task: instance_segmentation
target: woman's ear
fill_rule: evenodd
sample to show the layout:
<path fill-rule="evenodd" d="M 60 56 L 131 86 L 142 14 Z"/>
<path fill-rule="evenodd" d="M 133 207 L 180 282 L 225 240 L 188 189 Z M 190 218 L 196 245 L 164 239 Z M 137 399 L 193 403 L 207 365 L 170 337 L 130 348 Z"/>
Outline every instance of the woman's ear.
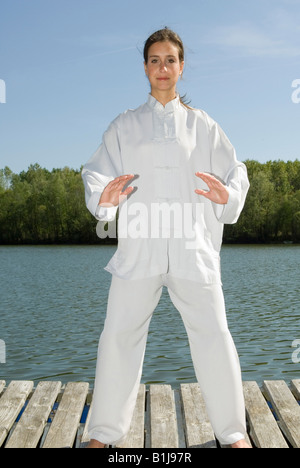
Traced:
<path fill-rule="evenodd" d="M 184 67 L 184 62 L 183 60 L 180 64 L 180 78 L 182 78 L 183 71 Z"/>
<path fill-rule="evenodd" d="M 148 77 L 148 73 L 147 66 L 146 62 L 144 62 L 144 68 L 146 76 Z"/>

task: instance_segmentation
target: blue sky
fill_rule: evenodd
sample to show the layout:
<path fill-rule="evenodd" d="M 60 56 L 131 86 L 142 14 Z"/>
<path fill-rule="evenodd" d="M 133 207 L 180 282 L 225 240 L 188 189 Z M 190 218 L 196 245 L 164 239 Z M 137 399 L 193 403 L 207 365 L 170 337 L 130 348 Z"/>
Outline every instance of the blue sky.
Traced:
<path fill-rule="evenodd" d="M 204 110 L 219 122 L 236 148 L 240 160 L 255 159 L 261 162 L 278 159 L 289 160 L 300 159 L 300 104 L 292 101 L 293 91 L 300 99 L 300 91 L 291 87 L 294 80 L 300 79 L 300 0 L 154 0 L 150 1 L 136 0 L 0 0 L 0 79 L 6 84 L 6 103 L 0 103 L 0 169 L 7 165 L 15 172 L 26 170 L 30 164 L 37 163 L 49 169 L 67 166 L 78 169 L 86 162 L 101 142 L 103 133 L 112 119 L 128 108 L 136 108 L 148 98 L 149 86 L 144 74 L 142 52 L 144 40 L 153 32 L 167 25 L 179 33 L 186 47 L 184 79 L 180 84 L 179 91 L 187 94 L 193 106 Z"/>

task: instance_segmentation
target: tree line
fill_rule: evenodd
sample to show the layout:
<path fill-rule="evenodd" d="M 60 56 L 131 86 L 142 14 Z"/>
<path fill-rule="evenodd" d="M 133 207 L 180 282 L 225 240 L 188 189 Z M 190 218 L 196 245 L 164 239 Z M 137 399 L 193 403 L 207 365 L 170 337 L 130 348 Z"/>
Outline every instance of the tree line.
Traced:
<path fill-rule="evenodd" d="M 0 170 L 0 244 L 100 243 L 116 241 L 107 239 L 100 240 L 96 233 L 96 221 L 85 207 L 84 188 L 81 176 L 81 170 L 75 170 L 67 167 L 50 171 L 35 164 L 19 174 L 15 174 L 7 167 Z M 300 161 L 272 161 L 265 163 L 260 163 L 254 160 L 246 160 L 246 164 L 251 185 L 244 209 L 237 224 L 224 226 L 224 243 L 265 243 L 300 242 Z"/>

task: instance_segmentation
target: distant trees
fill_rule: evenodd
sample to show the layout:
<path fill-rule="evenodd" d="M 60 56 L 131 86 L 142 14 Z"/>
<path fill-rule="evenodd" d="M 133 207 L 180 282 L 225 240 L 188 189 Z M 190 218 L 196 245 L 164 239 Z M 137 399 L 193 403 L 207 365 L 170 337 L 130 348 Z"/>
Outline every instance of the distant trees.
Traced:
<path fill-rule="evenodd" d="M 45 243 L 93 243 L 108 242 L 98 238 L 96 232 L 97 221 L 92 217 L 86 208 L 84 197 L 84 189 L 80 171 L 68 168 L 48 170 L 41 168 L 37 163 L 19 174 L 15 174 L 7 167 L 0 170 L 0 244 Z M 289 162 L 275 161 L 263 164 L 249 159 L 246 163 L 251 185 L 244 210 L 237 224 L 225 226 L 224 235 L 224 242 L 239 243 L 300 242 L 300 161 Z"/>
<path fill-rule="evenodd" d="M 300 242 L 300 161 L 288 162 L 278 161 L 268 162 L 264 164 L 249 159 L 246 164 L 251 185 L 244 209 L 237 224 L 232 226 L 225 226 L 224 235 L 225 242 L 251 242 L 255 243 Z"/>
<path fill-rule="evenodd" d="M 50 172 L 36 164 L 30 166 L 26 172 L 22 172 L 18 175 L 12 173 L 8 167 L 0 170 L 0 243 L 4 244 L 41 243 L 70 243 L 93 242 L 98 240 L 95 229 L 95 221 L 86 209 L 84 199 L 84 189 L 80 172 L 68 168 L 54 169 Z"/>

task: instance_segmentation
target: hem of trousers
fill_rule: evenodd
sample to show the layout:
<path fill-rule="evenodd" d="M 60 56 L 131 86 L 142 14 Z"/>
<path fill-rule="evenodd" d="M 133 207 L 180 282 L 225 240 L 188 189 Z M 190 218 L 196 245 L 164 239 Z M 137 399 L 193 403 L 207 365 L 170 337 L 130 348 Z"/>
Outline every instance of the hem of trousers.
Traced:
<path fill-rule="evenodd" d="M 107 445 L 115 445 L 120 444 L 124 441 L 126 436 L 123 437 L 117 440 L 112 440 L 107 438 L 107 436 L 103 435 L 103 433 L 95 431 L 94 431 L 89 434 L 91 441 L 92 439 L 96 440 L 101 443 Z"/>
<path fill-rule="evenodd" d="M 245 434 L 237 432 L 227 436 L 223 439 L 224 438 L 219 438 L 217 437 L 220 444 L 225 445 L 231 445 L 246 438 Z"/>

